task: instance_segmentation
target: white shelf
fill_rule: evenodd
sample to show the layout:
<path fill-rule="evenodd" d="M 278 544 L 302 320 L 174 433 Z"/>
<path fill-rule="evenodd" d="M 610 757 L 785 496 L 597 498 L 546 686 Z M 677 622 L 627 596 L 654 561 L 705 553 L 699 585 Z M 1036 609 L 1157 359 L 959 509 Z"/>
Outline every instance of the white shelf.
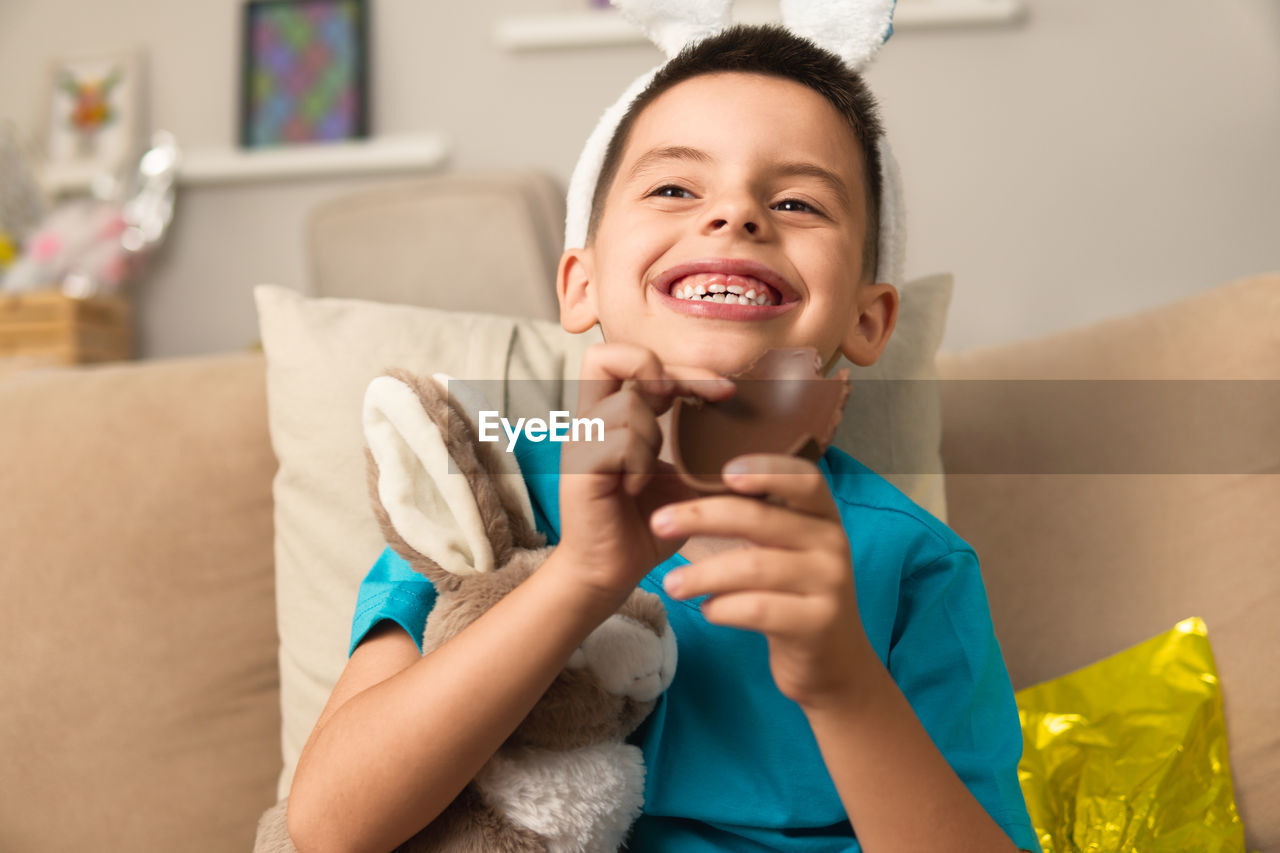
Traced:
<path fill-rule="evenodd" d="M 642 44 L 649 43 L 643 33 L 614 10 L 604 9 L 509 17 L 499 20 L 493 36 L 500 47 L 510 51 L 550 50 L 568 48 Z M 900 0 L 895 8 L 893 23 L 895 31 L 936 27 L 999 26 L 1017 23 L 1026 16 L 1026 0 Z M 762 24 L 780 22 L 777 5 L 757 2 L 735 4 L 735 23 Z"/>
<path fill-rule="evenodd" d="M 410 136 L 382 137 L 369 140 L 256 149 L 195 150 L 185 153 L 179 171 L 179 184 L 194 185 L 372 174 L 435 169 L 444 163 L 449 147 L 441 134 L 424 134 Z"/>
<path fill-rule="evenodd" d="M 382 137 L 366 140 L 256 149 L 194 149 L 183 152 L 178 177 L 179 185 L 194 186 L 361 175 L 432 170 L 443 166 L 448 154 L 448 143 L 440 133 Z M 45 169 L 40 181 L 47 192 L 55 194 L 88 190 L 94 174 L 84 167 L 60 166 Z"/>

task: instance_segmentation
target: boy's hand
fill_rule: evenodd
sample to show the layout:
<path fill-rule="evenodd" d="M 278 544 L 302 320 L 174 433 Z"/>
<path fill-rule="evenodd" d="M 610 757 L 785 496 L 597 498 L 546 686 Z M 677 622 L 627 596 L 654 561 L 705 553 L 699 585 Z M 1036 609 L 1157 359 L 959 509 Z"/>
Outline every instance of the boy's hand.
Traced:
<path fill-rule="evenodd" d="M 665 365 L 648 349 L 630 344 L 602 343 L 587 349 L 580 376 L 577 418 L 600 418 L 604 421 L 603 441 L 566 442 L 562 453 L 560 493 L 561 537 L 557 551 L 568 558 L 576 575 L 601 592 L 626 596 L 648 571 L 675 553 L 685 538 L 656 536 L 649 527 L 649 516 L 659 506 L 694 494 L 679 480 L 671 465 L 658 459 L 663 437 L 656 418 L 669 409 L 676 397 L 694 395 L 713 400 L 728 398 L 733 390 L 732 382 L 706 369 Z"/>
<path fill-rule="evenodd" d="M 761 632 L 768 640 L 772 674 L 780 691 L 808 710 L 857 702 L 860 677 L 876 659 L 858 614 L 849 546 L 835 502 L 818 467 L 808 460 L 777 454 L 752 454 L 734 458 L 723 468 L 726 485 L 740 494 L 706 497 L 667 506 L 655 513 L 651 523 L 656 534 L 673 539 L 699 535 L 744 538 L 757 546 L 728 550 L 667 574 L 665 583 L 668 594 L 681 599 L 710 595 L 700 608 L 708 622 Z M 771 503 L 741 495 L 768 495 Z"/>

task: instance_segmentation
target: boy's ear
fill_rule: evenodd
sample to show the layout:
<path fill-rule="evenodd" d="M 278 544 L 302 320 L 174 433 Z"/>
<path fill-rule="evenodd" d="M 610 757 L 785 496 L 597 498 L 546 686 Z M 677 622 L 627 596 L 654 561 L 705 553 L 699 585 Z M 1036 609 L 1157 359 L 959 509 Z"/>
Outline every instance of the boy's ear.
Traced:
<path fill-rule="evenodd" d="M 868 366 L 874 364 L 883 351 L 895 327 L 899 306 L 899 296 L 895 287 L 887 282 L 860 286 L 855 316 L 841 344 L 841 351 L 851 363 L 861 366 Z"/>
<path fill-rule="evenodd" d="M 583 333 L 597 324 L 598 314 L 595 297 L 593 258 L 591 249 L 568 249 L 562 255 L 558 267 L 556 288 L 560 309 L 560 320 L 563 328 L 572 333 Z"/>

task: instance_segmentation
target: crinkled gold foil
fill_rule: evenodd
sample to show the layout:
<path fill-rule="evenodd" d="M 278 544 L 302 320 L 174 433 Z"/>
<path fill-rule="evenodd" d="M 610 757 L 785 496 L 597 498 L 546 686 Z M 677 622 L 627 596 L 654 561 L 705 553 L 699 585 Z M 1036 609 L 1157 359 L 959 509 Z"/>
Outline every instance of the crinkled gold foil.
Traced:
<path fill-rule="evenodd" d="M 1191 617 L 1164 634 L 1063 677 L 1019 691 L 1016 695 L 1025 742 L 1018 774 L 1032 822 L 1045 853 L 1071 853 L 1075 851 L 1244 853 L 1244 831 L 1234 802 L 1219 681 L 1204 621 Z"/>

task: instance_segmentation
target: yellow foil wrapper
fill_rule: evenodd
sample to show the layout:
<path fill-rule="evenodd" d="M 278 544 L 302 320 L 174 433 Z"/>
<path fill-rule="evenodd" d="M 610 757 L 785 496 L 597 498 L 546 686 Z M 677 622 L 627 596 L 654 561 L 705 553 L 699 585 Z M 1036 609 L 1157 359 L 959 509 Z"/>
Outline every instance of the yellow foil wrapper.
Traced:
<path fill-rule="evenodd" d="M 1152 853 L 1244 851 L 1244 831 L 1234 801 L 1219 681 L 1204 622 L 1197 617 L 1181 621 L 1173 630 L 1068 675 L 1016 693 L 1024 739 L 1019 778 L 1033 824 L 1044 852 L 1107 851 Z"/>

